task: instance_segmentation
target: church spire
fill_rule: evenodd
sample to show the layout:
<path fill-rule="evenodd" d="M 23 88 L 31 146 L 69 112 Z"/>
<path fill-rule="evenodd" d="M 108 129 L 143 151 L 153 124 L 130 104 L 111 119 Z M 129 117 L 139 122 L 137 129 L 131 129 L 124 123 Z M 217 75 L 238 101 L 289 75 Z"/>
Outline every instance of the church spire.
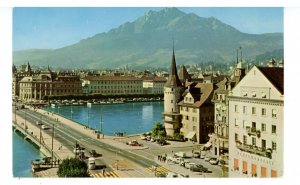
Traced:
<path fill-rule="evenodd" d="M 167 87 L 180 87 L 181 85 L 181 83 L 178 76 L 177 71 L 175 55 L 174 48 L 174 39 L 173 42 L 173 52 L 172 57 L 171 66 L 168 79 L 165 85 Z"/>

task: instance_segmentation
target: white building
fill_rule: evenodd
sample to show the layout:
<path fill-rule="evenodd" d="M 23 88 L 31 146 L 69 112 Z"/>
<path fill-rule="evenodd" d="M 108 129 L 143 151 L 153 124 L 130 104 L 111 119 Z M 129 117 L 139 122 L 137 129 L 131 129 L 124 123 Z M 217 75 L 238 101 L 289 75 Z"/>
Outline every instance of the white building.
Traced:
<path fill-rule="evenodd" d="M 163 94 L 164 92 L 164 86 L 166 82 L 167 81 L 165 77 L 150 77 L 146 78 L 143 78 L 143 93 L 146 94 Z"/>
<path fill-rule="evenodd" d="M 283 68 L 275 67 L 258 67 L 254 66 L 238 84 L 233 88 L 232 92 L 228 98 L 229 102 L 229 173 L 229 177 L 279 177 L 283 175 L 283 116 L 284 103 Z"/>
<path fill-rule="evenodd" d="M 84 87 L 84 91 L 85 93 L 94 94 L 113 95 L 128 94 L 143 94 L 143 80 L 139 78 L 127 76 L 88 76 L 83 79 L 82 87 L 83 86 Z"/>

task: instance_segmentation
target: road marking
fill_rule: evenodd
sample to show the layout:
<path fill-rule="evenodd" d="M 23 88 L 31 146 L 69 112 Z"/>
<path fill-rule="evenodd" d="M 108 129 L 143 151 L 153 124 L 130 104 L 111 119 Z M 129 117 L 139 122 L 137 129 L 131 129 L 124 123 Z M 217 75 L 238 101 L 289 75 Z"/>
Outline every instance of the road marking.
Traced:
<path fill-rule="evenodd" d="M 95 173 L 91 173 L 90 176 L 94 178 L 120 178 L 120 177 L 115 171 L 111 171 L 109 172 L 105 172 L 104 174 L 101 172 Z"/>
<path fill-rule="evenodd" d="M 171 171 L 166 168 L 162 166 L 158 166 L 157 168 L 156 166 L 156 173 L 159 174 L 165 174 Z M 154 172 L 154 168 L 153 170 L 151 165 L 150 167 L 147 168 L 147 170 L 152 172 L 153 174 Z"/>

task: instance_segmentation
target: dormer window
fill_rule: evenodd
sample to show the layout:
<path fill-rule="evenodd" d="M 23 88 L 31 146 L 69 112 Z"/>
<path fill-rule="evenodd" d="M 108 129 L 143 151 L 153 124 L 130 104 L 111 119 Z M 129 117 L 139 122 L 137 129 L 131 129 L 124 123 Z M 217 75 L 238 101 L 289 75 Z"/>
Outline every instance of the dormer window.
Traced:
<path fill-rule="evenodd" d="M 262 98 L 266 98 L 266 93 L 262 93 Z"/>
<path fill-rule="evenodd" d="M 243 96 L 246 97 L 247 96 L 247 92 L 243 92 Z"/>
<path fill-rule="evenodd" d="M 252 97 L 256 97 L 256 92 L 252 92 Z"/>

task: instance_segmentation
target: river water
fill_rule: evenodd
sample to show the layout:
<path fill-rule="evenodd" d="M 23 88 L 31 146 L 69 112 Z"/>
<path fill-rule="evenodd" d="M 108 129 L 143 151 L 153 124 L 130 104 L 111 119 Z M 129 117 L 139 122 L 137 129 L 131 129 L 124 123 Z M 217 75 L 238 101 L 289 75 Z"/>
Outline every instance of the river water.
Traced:
<path fill-rule="evenodd" d="M 56 113 L 97 130 L 101 129 L 100 123 L 102 119 L 102 130 L 105 135 L 114 135 L 116 131 L 126 133 L 126 135 L 146 132 L 151 131 L 154 123 L 158 122 L 162 123 L 163 102 L 136 102 L 134 103 L 115 104 L 99 105 L 93 105 L 89 108 L 87 105 L 73 106 L 62 106 L 53 108 L 51 107 L 43 107 L 48 111 Z M 30 166 L 30 161 L 38 158 L 42 159 L 43 155 L 32 144 L 24 140 L 22 137 L 15 133 L 13 133 L 13 173 L 14 177 L 32 177 Z"/>

